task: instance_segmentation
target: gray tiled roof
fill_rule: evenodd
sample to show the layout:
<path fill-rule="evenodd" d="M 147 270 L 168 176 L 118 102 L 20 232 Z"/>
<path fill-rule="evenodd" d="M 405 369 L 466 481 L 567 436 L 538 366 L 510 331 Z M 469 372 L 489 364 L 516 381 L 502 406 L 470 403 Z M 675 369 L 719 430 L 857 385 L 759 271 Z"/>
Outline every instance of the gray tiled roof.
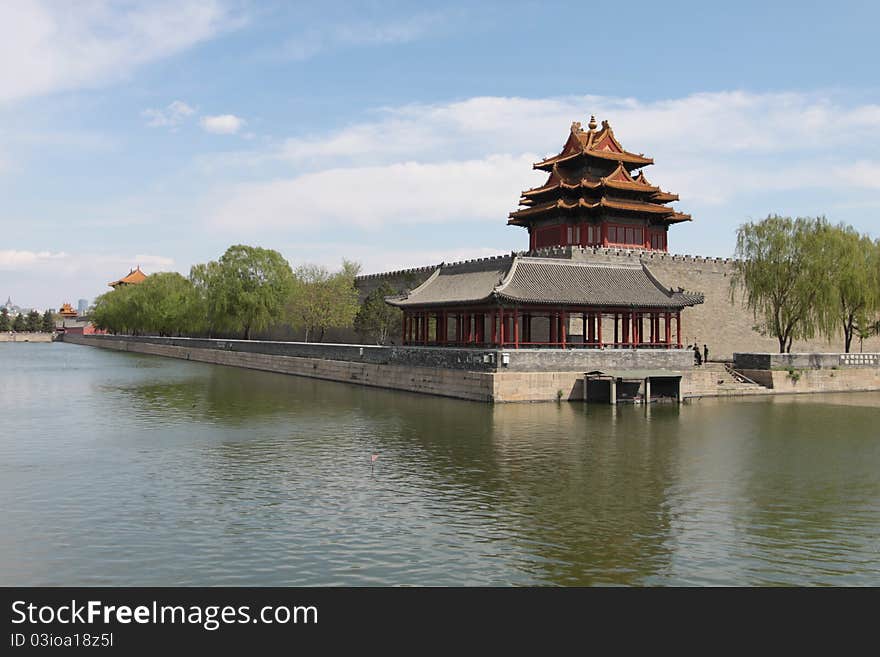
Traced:
<path fill-rule="evenodd" d="M 622 307 L 682 308 L 704 302 L 702 295 L 669 290 L 659 282 L 643 264 L 615 265 L 575 262 L 551 258 L 517 256 L 477 261 L 440 267 L 421 285 L 403 297 L 390 297 L 387 302 L 400 307 L 416 307 L 497 302 Z"/>
<path fill-rule="evenodd" d="M 458 304 L 463 303 L 480 302 L 488 299 L 510 269 L 513 259 L 512 255 L 449 265 L 442 265 L 421 285 L 414 289 L 403 299 L 392 297 L 388 299 L 391 304 L 403 306 Z"/>

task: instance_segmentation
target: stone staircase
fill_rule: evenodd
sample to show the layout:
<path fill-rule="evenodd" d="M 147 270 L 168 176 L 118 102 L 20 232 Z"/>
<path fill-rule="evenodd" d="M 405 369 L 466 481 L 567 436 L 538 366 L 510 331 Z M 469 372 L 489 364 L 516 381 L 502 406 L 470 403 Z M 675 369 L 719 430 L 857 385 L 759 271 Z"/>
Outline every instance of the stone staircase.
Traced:
<path fill-rule="evenodd" d="M 772 394 L 772 390 L 765 387 L 729 370 L 725 363 L 719 362 L 709 362 L 694 368 L 689 381 L 683 381 L 683 397 L 688 398 L 748 395 Z"/>

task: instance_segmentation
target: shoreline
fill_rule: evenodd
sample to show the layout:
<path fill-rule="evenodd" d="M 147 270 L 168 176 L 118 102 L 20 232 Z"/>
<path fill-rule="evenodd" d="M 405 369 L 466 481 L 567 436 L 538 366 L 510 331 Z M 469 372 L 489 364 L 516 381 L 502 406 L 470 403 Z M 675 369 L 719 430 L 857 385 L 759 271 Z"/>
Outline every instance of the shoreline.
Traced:
<path fill-rule="evenodd" d="M 627 350 L 560 352 L 555 358 L 568 358 L 573 368 L 533 370 L 535 360 L 543 358 L 543 352 L 525 350 L 504 352 L 487 349 L 462 349 L 411 347 L 383 347 L 366 345 L 168 338 L 149 336 L 90 336 L 66 335 L 61 340 L 72 344 L 266 371 L 364 386 L 401 390 L 487 403 L 570 401 L 584 401 L 584 374 L 595 366 L 623 368 L 632 367 L 635 360 L 653 358 L 654 367 L 663 361 L 673 366 L 667 369 L 681 375 L 681 396 L 684 401 L 706 398 L 834 392 L 863 392 L 880 391 L 880 368 L 866 367 L 847 369 L 747 370 L 751 383 L 740 381 L 718 362 L 699 367 L 687 366 L 688 350 L 668 350 L 673 353 Z M 500 364 L 502 355 L 510 356 L 511 370 Z"/>

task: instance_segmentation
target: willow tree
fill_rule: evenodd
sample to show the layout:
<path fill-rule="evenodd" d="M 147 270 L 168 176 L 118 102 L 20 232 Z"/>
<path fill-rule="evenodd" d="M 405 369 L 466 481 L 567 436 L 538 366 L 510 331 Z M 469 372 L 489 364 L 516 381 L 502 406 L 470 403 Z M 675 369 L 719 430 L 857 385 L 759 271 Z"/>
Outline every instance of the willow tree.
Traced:
<path fill-rule="evenodd" d="M 144 308 L 143 325 L 139 328 L 145 332 L 162 336 L 199 333 L 204 327 L 204 312 L 200 298 L 192 282 L 177 272 L 163 272 L 151 275 L 141 283 L 132 287 L 132 292 L 138 299 L 139 304 Z"/>
<path fill-rule="evenodd" d="M 824 273 L 822 293 L 818 294 L 815 301 L 822 332 L 830 340 L 834 339 L 842 329 L 844 340 L 845 353 L 851 352 L 853 338 L 865 334 L 865 327 L 871 327 L 875 321 L 880 302 L 880 246 L 868 237 L 860 234 L 850 226 L 838 225 L 824 233 L 823 266 Z"/>
<path fill-rule="evenodd" d="M 736 263 L 731 282 L 731 297 L 740 292 L 746 305 L 754 314 L 760 331 L 777 339 L 780 353 L 790 352 L 793 340 L 811 338 L 816 334 L 819 324 L 816 308 L 817 295 L 827 294 L 827 284 L 820 266 L 824 262 L 822 233 L 827 229 L 827 222 L 821 218 L 791 218 L 771 214 L 766 219 L 741 225 L 737 230 Z"/>
<path fill-rule="evenodd" d="M 235 245 L 228 248 L 216 263 L 210 263 L 191 273 L 191 278 L 205 278 L 197 283 L 205 286 L 207 311 L 213 329 L 242 333 L 245 339 L 250 339 L 253 332 L 264 329 L 281 320 L 292 283 L 292 271 L 289 264 L 278 251 L 243 245 Z"/>
<path fill-rule="evenodd" d="M 116 333 L 138 335 L 145 333 L 149 322 L 148 314 L 149 310 L 144 296 L 139 290 L 140 285 L 122 285 L 113 290 L 103 294 L 95 299 L 94 306 L 91 314 L 92 322 L 97 328 Z"/>

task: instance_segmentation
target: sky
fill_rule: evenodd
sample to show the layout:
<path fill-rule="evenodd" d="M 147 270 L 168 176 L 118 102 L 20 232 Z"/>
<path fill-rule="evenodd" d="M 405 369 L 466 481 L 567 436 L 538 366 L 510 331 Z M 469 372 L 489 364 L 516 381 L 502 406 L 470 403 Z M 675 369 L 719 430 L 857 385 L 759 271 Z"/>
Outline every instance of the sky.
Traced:
<path fill-rule="evenodd" d="M 545 181 L 530 164 L 561 149 L 572 121 L 609 120 L 624 148 L 654 157 L 648 180 L 681 197 L 674 207 L 693 216 L 693 222 L 671 227 L 668 249 L 681 254 L 732 256 L 737 225 L 773 214 L 828 217 L 880 238 L 880 49 L 876 35 L 880 2 L 639 2 L 361 2 L 307 3 L 231 0 L 77 1 L 3 0 L 0 9 L 0 299 L 40 309 L 96 297 L 132 268 L 187 273 L 192 264 L 218 258 L 229 245 L 242 243 L 277 249 L 296 267 L 309 262 L 336 268 L 343 258 L 359 261 L 365 274 L 526 249 L 527 232 L 505 224 L 522 191 Z"/>

